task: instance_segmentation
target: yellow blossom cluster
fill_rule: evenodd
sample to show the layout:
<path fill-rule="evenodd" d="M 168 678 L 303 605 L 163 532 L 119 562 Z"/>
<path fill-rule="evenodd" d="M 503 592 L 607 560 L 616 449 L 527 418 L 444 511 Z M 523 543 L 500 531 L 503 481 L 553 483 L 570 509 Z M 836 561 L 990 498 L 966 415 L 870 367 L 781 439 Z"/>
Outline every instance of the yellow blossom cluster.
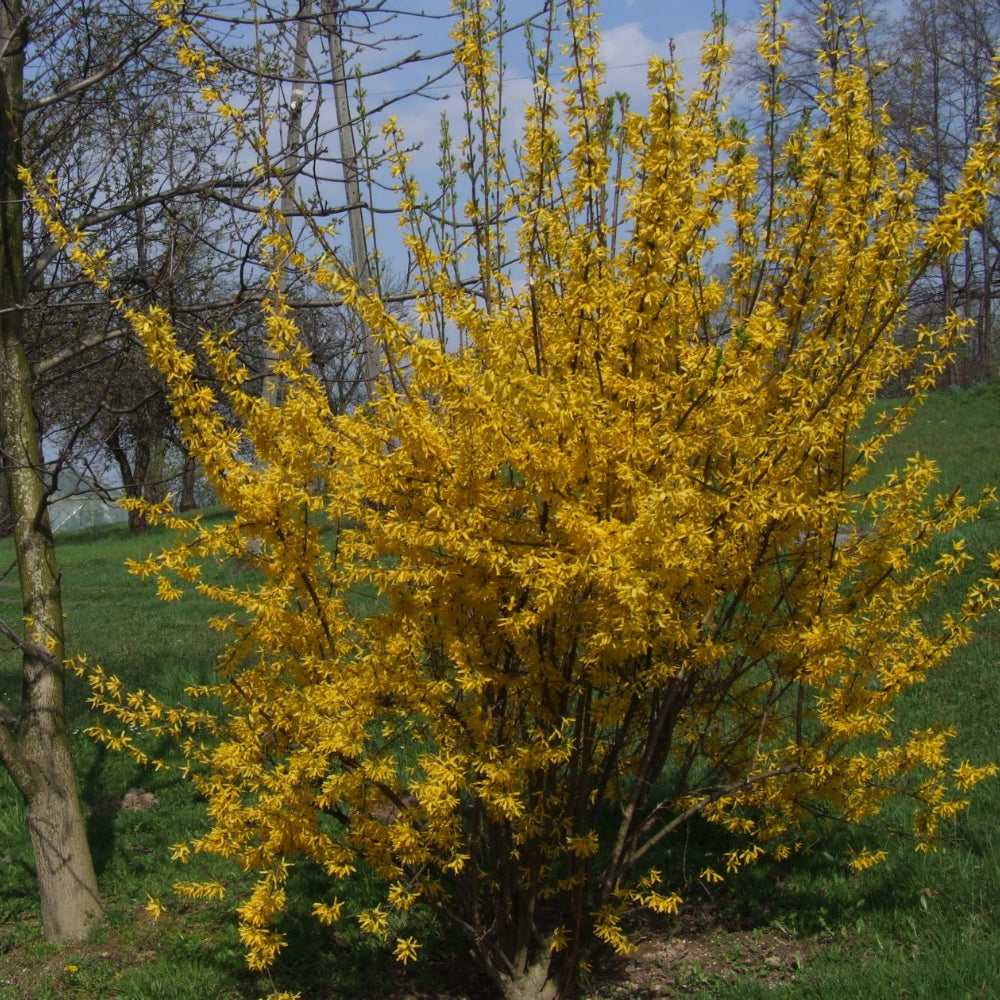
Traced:
<path fill-rule="evenodd" d="M 780 144 L 776 127 L 757 137 L 728 115 L 721 91 L 728 51 L 721 21 L 706 39 L 701 76 L 689 94 L 671 62 L 650 63 L 648 113 L 602 98 L 593 11 L 583 0 L 566 2 L 562 49 L 549 37 L 513 167 L 501 133 L 490 5 L 460 0 L 455 42 L 475 132 L 461 152 L 472 173 L 464 240 L 432 241 L 404 161 L 396 169 L 419 295 L 411 320 L 401 319 L 330 257 L 298 262 L 323 289 L 349 303 L 377 336 L 388 369 L 373 399 L 350 415 L 332 415 L 277 282 L 264 314 L 283 390 L 276 402 L 251 393 L 245 368 L 228 338 L 209 331 L 201 344 L 216 384 L 202 384 L 162 310 L 128 312 L 152 364 L 165 375 L 185 441 L 234 517 L 208 525 L 149 511 L 181 532 L 181 542 L 135 569 L 161 579 L 165 598 L 192 586 L 230 610 L 213 623 L 233 636 L 214 685 L 191 694 L 221 699 L 221 712 L 167 707 L 88 666 L 93 702 L 121 721 L 181 740 L 208 810 L 209 830 L 177 850 L 233 856 L 259 880 L 238 911 L 252 964 L 263 968 L 278 954 L 289 862 L 313 864 L 337 887 L 364 866 L 385 880 L 385 901 L 353 916 L 406 963 L 418 953 L 405 916 L 422 899 L 461 926 L 498 982 L 514 981 L 540 962 L 562 996 L 594 938 L 627 951 L 622 912 L 635 904 L 672 914 L 682 905 L 679 873 L 652 870 L 656 849 L 696 815 L 727 828 L 734 847 L 700 875 L 709 884 L 766 854 L 787 857 L 816 810 L 862 824 L 896 794 L 913 797 L 915 834 L 926 844 L 992 768 L 948 759 L 949 730 L 898 732 L 892 710 L 900 694 L 943 665 L 998 595 L 997 564 L 948 619 L 930 624 L 920 616 L 929 596 L 968 565 L 960 541 L 926 558 L 991 499 L 933 498 L 935 468 L 919 457 L 873 487 L 866 478 L 884 443 L 942 370 L 962 325 L 923 330 L 912 348 L 897 337 L 911 285 L 978 222 L 997 183 L 996 102 L 990 95 L 983 136 L 937 218 L 920 218 L 920 176 L 885 144 L 883 111 L 872 105 L 861 30 L 842 25 L 842 58 L 824 63 L 815 116 Z M 910 399 L 866 438 L 861 421 L 886 380 L 911 371 Z M 252 560 L 260 576 L 254 585 L 207 583 L 199 565 L 228 557 Z M 761 21 L 760 50 L 779 81 L 785 42 L 776 2 Z M 56 223 L 40 188 L 35 203 L 95 276 L 103 263 Z M 190 58 L 178 5 L 160 2 L 183 58 Z M 331 923 L 348 911 L 340 897 L 314 903 L 316 918 Z M 782 113 L 774 86 L 760 100 L 772 122 Z M 104 734 L 110 744 L 142 754 L 131 735 Z M 861 847 L 850 863 L 863 870 L 882 856 Z M 565 65 L 561 89 L 547 75 L 556 58 Z M 454 330 L 458 351 L 430 331 Z M 729 259 L 725 279 L 711 264 L 722 253 Z"/>

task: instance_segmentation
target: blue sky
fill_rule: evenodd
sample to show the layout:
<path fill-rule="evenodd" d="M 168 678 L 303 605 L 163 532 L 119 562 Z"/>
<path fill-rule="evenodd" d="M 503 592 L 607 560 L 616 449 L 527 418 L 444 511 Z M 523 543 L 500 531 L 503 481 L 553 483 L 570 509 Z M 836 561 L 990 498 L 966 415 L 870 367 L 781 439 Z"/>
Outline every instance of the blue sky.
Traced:
<path fill-rule="evenodd" d="M 631 95 L 631 110 L 644 111 L 648 59 L 668 56 L 671 44 L 684 72 L 696 72 L 703 34 L 712 23 L 713 0 L 597 0 L 602 41 L 601 56 L 606 72 L 605 93 L 623 91 Z M 436 194 L 439 172 L 437 165 L 441 114 L 449 115 L 453 138 L 463 134 L 462 117 L 464 109 L 455 75 L 428 88 L 423 97 L 403 99 L 389 108 L 404 129 L 408 145 L 418 147 L 411 160 L 411 171 L 428 195 Z M 410 39 L 381 51 L 365 50 L 360 57 L 363 68 L 370 72 L 380 65 L 394 64 L 396 55 L 418 49 L 425 54 L 449 50 L 449 19 L 442 17 L 450 8 L 450 0 L 425 0 L 412 6 L 398 4 L 409 16 L 423 10 L 439 19 L 416 19 L 403 15 L 391 27 Z M 522 106 L 532 99 L 532 86 L 527 72 L 524 46 L 514 37 L 505 45 L 508 64 L 503 94 L 506 114 L 505 132 L 512 138 L 518 135 Z M 418 87 L 432 70 L 427 64 L 413 64 L 367 79 L 367 106 L 373 107 Z M 755 24 L 761 9 L 761 0 L 726 0 L 731 38 L 738 41 Z M 380 247 L 398 271 L 404 258 L 392 215 L 379 216 Z M 505 14 L 509 23 L 516 23 L 538 12 L 543 0 L 505 0 Z M 374 196 L 381 209 L 390 208 L 395 198 L 389 191 L 381 191 Z M 328 104 L 320 113 L 328 127 L 333 110 Z M 786 0 L 786 11 L 795 4 Z"/>
<path fill-rule="evenodd" d="M 713 5 L 712 0 L 599 0 L 602 59 L 606 68 L 608 92 L 624 91 L 633 95 L 635 107 L 642 106 L 648 60 L 654 56 L 666 57 L 673 41 L 675 55 L 683 65 L 696 65 L 702 35 L 710 27 Z M 453 80 L 431 88 L 429 94 L 438 100 L 406 101 L 395 110 L 410 139 L 435 147 L 441 112 L 460 113 Z M 369 81 L 368 87 L 371 105 L 415 84 L 420 73 L 427 69 L 415 67 Z M 516 117 L 519 101 L 530 97 L 530 85 L 525 75 L 520 77 L 517 63 L 522 57 L 521 45 L 512 40 L 508 46 L 510 65 L 507 76 L 508 111 Z M 440 51 L 449 47 L 448 21 L 421 23 L 421 36 L 409 44 L 425 52 Z M 753 23 L 760 10 L 760 0 L 727 0 L 727 13 L 736 33 L 740 24 Z M 506 16 L 511 23 L 538 12 L 541 0 L 506 0 Z M 442 13 L 448 8 L 447 0 L 438 0 L 422 6 L 427 12 Z"/>
<path fill-rule="evenodd" d="M 710 24 L 712 8 L 711 0 L 616 0 L 612 2 L 606 0 L 598 6 L 602 13 L 602 26 L 605 30 L 622 25 L 635 25 L 649 38 L 663 38 L 687 33 L 704 31 Z M 737 22 L 755 17 L 760 9 L 760 0 L 727 0 L 727 13 L 731 22 Z"/>
<path fill-rule="evenodd" d="M 620 0 L 600 4 L 601 15 L 600 26 L 603 38 L 602 55 L 612 87 L 630 92 L 635 96 L 644 89 L 645 67 L 649 58 L 655 55 L 666 56 L 673 41 L 675 54 L 684 66 L 697 59 L 703 34 L 710 27 L 713 4 L 708 0 Z M 735 32 L 741 23 L 752 23 L 760 11 L 760 0 L 728 0 L 727 14 Z"/>
<path fill-rule="evenodd" d="M 598 0 L 602 41 L 601 56 L 606 72 L 605 93 L 624 91 L 632 96 L 631 109 L 644 111 L 648 62 L 651 57 L 668 57 L 672 43 L 683 70 L 696 70 L 703 34 L 711 27 L 713 0 Z M 421 147 L 412 156 L 410 169 L 425 191 L 433 197 L 437 190 L 439 171 L 436 165 L 442 113 L 449 115 L 453 138 L 463 135 L 462 114 L 464 110 L 455 76 L 432 86 L 424 97 L 404 99 L 391 108 L 405 132 L 407 143 Z M 532 85 L 527 72 L 524 45 L 513 37 L 505 45 L 508 63 L 503 92 L 507 118 L 504 129 L 511 138 L 518 136 L 521 109 L 532 97 Z M 427 65 L 413 65 L 367 81 L 367 105 L 371 107 L 417 85 L 428 73 Z M 418 48 L 424 53 L 439 52 L 450 48 L 448 20 L 414 22 L 401 19 L 395 27 L 404 35 L 415 24 L 419 35 L 399 48 Z M 389 214 L 378 217 L 379 246 L 395 273 L 406 269 L 395 219 Z M 727 0 L 727 11 L 735 38 L 740 28 L 755 22 L 760 10 L 760 0 Z M 542 0 L 506 0 L 505 15 L 512 24 L 538 12 Z M 380 53 L 363 53 L 362 64 L 368 70 L 394 61 L 392 50 Z M 449 0 L 428 0 L 420 6 L 429 13 L 442 14 L 450 7 Z M 382 208 L 390 207 L 394 196 L 385 190 L 375 196 Z M 408 10 L 413 13 L 421 8 L 415 5 Z"/>

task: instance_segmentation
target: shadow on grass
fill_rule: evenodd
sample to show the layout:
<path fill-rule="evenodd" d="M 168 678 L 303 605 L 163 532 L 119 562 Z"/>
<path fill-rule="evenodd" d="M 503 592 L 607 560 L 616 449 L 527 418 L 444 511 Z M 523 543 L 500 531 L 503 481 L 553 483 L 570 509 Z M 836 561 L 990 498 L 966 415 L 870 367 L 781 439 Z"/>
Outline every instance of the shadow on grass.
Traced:
<path fill-rule="evenodd" d="M 149 810 L 140 833 L 145 843 L 142 847 L 132 844 L 132 850 L 165 851 L 168 844 L 176 841 L 183 835 L 177 824 L 178 813 L 190 812 L 194 815 L 200 811 L 196 793 L 176 768 L 158 771 L 144 767 L 119 754 L 110 753 L 103 744 L 91 741 L 89 750 L 91 757 L 83 778 L 81 799 L 96 873 L 103 877 L 121 858 L 120 829 L 121 825 L 122 799 L 130 789 L 139 789 L 153 795 L 157 801 Z M 177 757 L 172 740 L 165 736 L 148 751 L 153 759 Z M 147 815 L 137 812 L 136 816 Z"/>
<path fill-rule="evenodd" d="M 288 942 L 272 972 L 276 984 L 283 989 L 301 993 L 302 1000 L 358 1000 L 405 997 L 409 1000 L 431 1000 L 462 997 L 472 1000 L 494 1000 L 496 994 L 488 978 L 474 965 L 467 942 L 443 924 L 431 908 L 418 905 L 404 917 L 385 940 L 362 932 L 355 918 L 346 917 L 333 926 L 324 926 L 311 914 L 311 902 L 330 898 L 331 882 L 320 870 L 302 865 L 292 870 L 288 890 L 289 907 L 280 927 Z M 337 895 L 348 900 L 351 909 L 371 907 L 384 901 L 384 885 L 362 869 L 346 884 L 337 885 Z M 420 941 L 419 960 L 404 966 L 392 956 L 396 936 L 412 935 Z"/>

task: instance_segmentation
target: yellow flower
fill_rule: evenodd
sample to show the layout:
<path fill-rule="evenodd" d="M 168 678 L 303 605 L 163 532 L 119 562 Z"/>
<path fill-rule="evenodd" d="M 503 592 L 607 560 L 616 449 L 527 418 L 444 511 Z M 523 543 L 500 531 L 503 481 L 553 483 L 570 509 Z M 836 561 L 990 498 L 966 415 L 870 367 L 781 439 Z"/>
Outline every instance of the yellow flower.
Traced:
<path fill-rule="evenodd" d="M 398 938 L 393 952 L 396 959 L 404 964 L 416 959 L 419 944 L 414 938 Z"/>

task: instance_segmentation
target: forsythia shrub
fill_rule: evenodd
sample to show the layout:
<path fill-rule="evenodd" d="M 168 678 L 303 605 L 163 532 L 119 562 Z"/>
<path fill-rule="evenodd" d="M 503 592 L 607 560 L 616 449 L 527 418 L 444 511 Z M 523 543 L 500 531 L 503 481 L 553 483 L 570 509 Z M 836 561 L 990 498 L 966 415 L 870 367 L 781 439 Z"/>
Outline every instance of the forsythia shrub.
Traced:
<path fill-rule="evenodd" d="M 248 390 L 248 373 L 225 336 L 207 331 L 202 345 L 221 389 L 197 381 L 162 309 L 128 311 L 151 361 L 167 378 L 186 442 L 234 517 L 226 524 L 191 523 L 151 508 L 182 540 L 135 571 L 158 576 L 166 600 L 190 584 L 232 609 L 212 624 L 233 634 L 215 686 L 190 693 L 221 699 L 221 710 L 165 706 L 88 667 L 94 704 L 151 735 L 172 734 L 187 750 L 190 778 L 207 799 L 210 830 L 175 851 L 231 855 L 260 878 L 238 910 L 251 965 L 264 968 L 279 954 L 289 866 L 310 862 L 329 876 L 329 895 L 313 903 L 318 920 L 357 919 L 407 961 L 419 952 L 405 915 L 419 900 L 460 927 L 506 997 L 565 997 L 595 940 L 628 950 L 621 916 L 637 904 L 670 914 L 683 905 L 681 872 L 656 870 L 656 852 L 696 816 L 729 830 L 733 849 L 698 877 L 710 883 L 760 856 L 784 857 L 816 812 L 863 824 L 893 796 L 913 799 L 913 831 L 925 846 L 990 768 L 948 762 L 948 730 L 900 732 L 891 715 L 897 697 L 944 664 L 997 594 L 992 577 L 974 586 L 956 613 L 935 624 L 920 617 L 929 596 L 970 560 L 959 541 L 943 541 L 985 502 L 933 497 L 934 465 L 917 457 L 875 486 L 866 479 L 883 443 L 910 411 L 907 402 L 868 435 L 861 422 L 879 388 L 911 371 L 911 403 L 934 385 L 961 324 L 920 330 L 912 349 L 897 337 L 911 285 L 944 254 L 956 253 L 997 185 L 996 95 L 958 187 L 935 218 L 922 220 L 916 201 L 923 179 L 883 140 L 884 110 L 873 105 L 861 22 L 842 25 L 838 53 L 821 57 L 821 87 L 812 119 L 779 141 L 782 29 L 775 3 L 764 10 L 759 49 L 773 71 L 759 102 L 772 126 L 759 137 L 727 112 L 720 90 L 729 53 L 720 23 L 705 39 L 699 83 L 685 94 L 677 65 L 651 62 L 648 114 L 602 98 L 593 15 L 581 0 L 563 5 L 562 85 L 552 82 L 557 27 L 539 45 L 537 76 L 514 157 L 501 134 L 488 5 L 459 0 L 454 37 L 469 109 L 469 133 L 454 158 L 472 181 L 468 203 L 458 205 L 459 177 L 446 178 L 443 199 L 464 222 L 448 230 L 429 215 L 402 156 L 397 159 L 402 215 L 420 286 L 411 318 L 399 319 L 331 253 L 296 254 L 269 197 L 269 260 L 290 262 L 358 313 L 378 339 L 386 373 L 369 404 L 344 417 L 331 414 L 273 267 L 266 325 L 281 391 L 273 402 Z M 226 586 L 202 581 L 202 564 L 249 552 L 261 582 Z M 383 902 L 351 914 L 338 887 L 362 866 L 384 881 Z M 161 16 L 212 98 L 215 72 L 191 46 L 176 4 L 160 0 Z M 106 261 L 53 221 L 65 244 L 98 282 L 112 284 Z M 104 732 L 105 741 L 146 757 L 132 736 Z M 881 855 L 859 848 L 852 864 L 864 869 Z M 212 895 L 223 887 L 186 884 L 181 891 Z M 376 595 L 362 613 L 355 594 Z M 57 219 L 43 191 L 38 206 Z"/>

